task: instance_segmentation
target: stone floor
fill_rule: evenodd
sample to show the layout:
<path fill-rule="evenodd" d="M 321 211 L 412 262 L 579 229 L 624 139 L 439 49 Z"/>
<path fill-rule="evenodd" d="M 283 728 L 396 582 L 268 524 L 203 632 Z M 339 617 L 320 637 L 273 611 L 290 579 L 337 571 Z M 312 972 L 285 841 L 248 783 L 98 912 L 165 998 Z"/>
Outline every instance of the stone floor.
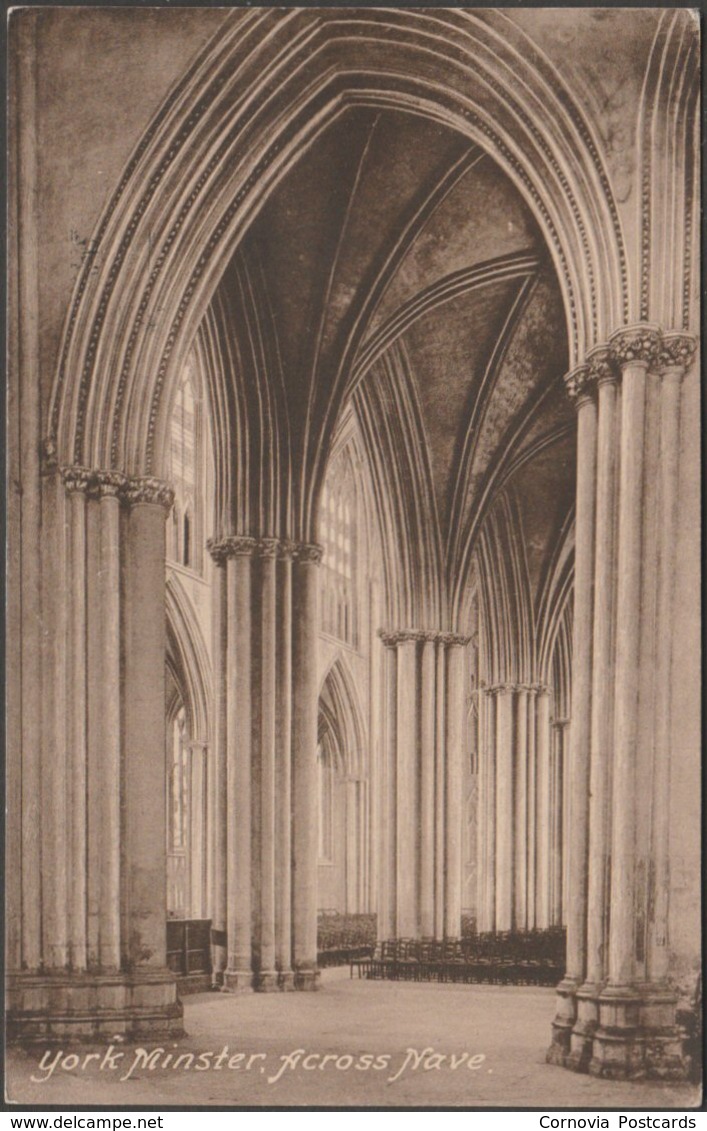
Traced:
<path fill-rule="evenodd" d="M 553 1009 L 553 990 L 536 988 L 369 982 L 349 979 L 347 970 L 324 970 L 320 994 L 255 995 L 198 994 L 184 1000 L 187 1037 L 158 1051 L 158 1043 L 147 1044 L 143 1052 L 116 1042 L 111 1048 L 53 1049 L 39 1068 L 45 1050 L 15 1051 L 8 1056 L 7 1099 L 22 1104 L 68 1105 L 79 1110 L 90 1104 L 174 1107 L 185 1105 L 231 1106 L 452 1107 L 534 1107 L 546 1109 L 638 1108 L 689 1108 L 700 1104 L 699 1094 L 689 1087 L 642 1083 L 612 1083 L 574 1074 L 543 1063 Z M 186 1054 L 175 1068 L 173 1058 Z"/>

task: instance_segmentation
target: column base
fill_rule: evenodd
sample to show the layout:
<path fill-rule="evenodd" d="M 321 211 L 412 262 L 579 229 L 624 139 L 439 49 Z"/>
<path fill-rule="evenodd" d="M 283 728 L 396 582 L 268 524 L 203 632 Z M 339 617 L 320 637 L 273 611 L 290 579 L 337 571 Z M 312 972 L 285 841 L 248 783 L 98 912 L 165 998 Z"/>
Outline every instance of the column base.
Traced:
<path fill-rule="evenodd" d="M 556 988 L 556 1013 L 552 1023 L 551 1044 L 546 1055 L 546 1062 L 552 1064 L 565 1067 L 571 1050 L 571 1036 L 576 1020 L 577 1007 L 576 1002 L 577 983 L 572 978 L 564 978 Z"/>
<path fill-rule="evenodd" d="M 599 1005 L 598 998 L 604 986 L 585 982 L 577 991 L 575 996 L 576 1008 L 576 1020 L 570 1036 L 570 1046 L 565 1065 L 568 1069 L 581 1073 L 588 1073 L 593 1053 L 593 1039 L 599 1024 Z"/>
<path fill-rule="evenodd" d="M 176 978 L 167 969 L 150 972 L 102 974 L 85 973 L 9 974 L 6 982 L 7 1024 L 6 1034 L 8 1043 L 27 1044 L 61 1041 L 97 1041 L 122 1036 L 125 1040 L 184 1036 L 182 1004 L 178 1000 Z"/>
<path fill-rule="evenodd" d="M 688 1066 L 683 1047 L 683 1034 L 675 1023 L 677 998 L 671 991 L 649 986 L 637 987 L 610 986 L 606 988 L 599 997 L 599 1025 L 594 1035 L 592 1056 L 588 1068 L 590 1075 L 610 1079 L 658 1079 L 670 1081 L 682 1081 L 688 1079 Z"/>
<path fill-rule="evenodd" d="M 320 971 L 316 968 L 298 969 L 294 971 L 294 987 L 296 991 L 305 992 L 311 992 L 318 991 L 320 987 Z"/>
<path fill-rule="evenodd" d="M 278 983 L 279 989 L 283 992 L 291 992 L 295 990 L 295 978 L 294 973 L 290 970 L 284 970 L 279 972 L 278 977 Z"/>
<path fill-rule="evenodd" d="M 221 988 L 222 992 L 234 994 L 253 991 L 253 973 L 249 970 L 235 970 L 227 969 L 223 975 L 223 979 Z"/>
<path fill-rule="evenodd" d="M 259 993 L 270 993 L 279 991 L 279 976 L 277 971 L 273 970 L 257 972 L 253 977 L 253 989 Z"/>

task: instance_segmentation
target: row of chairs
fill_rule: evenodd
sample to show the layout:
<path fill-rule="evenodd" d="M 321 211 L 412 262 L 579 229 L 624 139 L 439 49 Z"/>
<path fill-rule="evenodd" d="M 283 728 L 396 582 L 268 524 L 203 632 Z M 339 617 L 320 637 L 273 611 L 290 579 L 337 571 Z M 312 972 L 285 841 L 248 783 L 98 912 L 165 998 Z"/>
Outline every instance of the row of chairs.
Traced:
<path fill-rule="evenodd" d="M 551 986 L 557 984 L 564 972 L 564 945 L 558 946 L 557 931 L 538 931 L 438 940 L 430 938 L 415 939 L 401 938 L 382 941 L 371 955 L 354 958 L 350 964 L 350 975 L 372 979 Z"/>
<path fill-rule="evenodd" d="M 373 956 L 376 944 L 376 916 L 372 914 L 346 914 L 332 911 L 318 913 L 318 963 L 320 967 L 346 965 L 356 960 Z"/>

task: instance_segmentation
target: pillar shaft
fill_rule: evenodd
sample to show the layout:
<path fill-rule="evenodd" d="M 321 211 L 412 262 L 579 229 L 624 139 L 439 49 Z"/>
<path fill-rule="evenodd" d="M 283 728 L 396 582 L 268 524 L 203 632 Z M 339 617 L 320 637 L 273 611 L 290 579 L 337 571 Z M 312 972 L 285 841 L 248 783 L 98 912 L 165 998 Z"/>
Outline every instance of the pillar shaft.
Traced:
<path fill-rule="evenodd" d="M 322 552 L 308 554 L 306 548 L 293 562 L 293 684 L 292 754 L 293 854 L 293 953 L 296 982 L 302 988 L 314 988 L 317 980 L 317 862 L 318 838 L 317 809 L 317 712 L 318 694 L 317 679 L 318 583 L 317 566 Z"/>
<path fill-rule="evenodd" d="M 536 702 L 537 688 L 530 687 L 527 696 L 527 784 L 528 800 L 527 815 L 528 824 L 527 835 L 527 921 L 529 929 L 536 927 L 536 871 L 537 818 L 536 795 Z"/>
<path fill-rule="evenodd" d="M 420 739 L 420 913 L 420 931 L 423 936 L 434 935 L 435 799 L 435 736 L 436 672 L 435 645 L 431 639 L 422 643 L 420 702 L 421 708 Z"/>
<path fill-rule="evenodd" d="M 567 912 L 567 961 L 566 978 L 576 986 L 583 980 L 586 963 L 586 892 L 587 878 L 589 767 L 590 761 L 594 543 L 595 531 L 596 455 L 596 404 L 581 390 L 578 403 L 577 422 L 577 467 L 572 697 L 573 701 L 568 773 L 571 835 L 569 897 Z M 537 925 L 546 924 L 544 908 Z"/>
<path fill-rule="evenodd" d="M 396 769 L 397 673 L 397 650 L 386 646 L 384 660 L 385 669 L 386 727 L 383 760 L 381 771 L 380 810 L 381 816 L 380 837 L 381 859 L 379 874 L 378 928 L 379 937 L 384 940 L 393 937 L 395 932 L 395 895 L 396 873 L 395 863 Z"/>
<path fill-rule="evenodd" d="M 72 877 L 71 900 L 70 956 L 73 969 L 83 971 L 86 967 L 86 930 L 87 896 L 86 874 L 87 828 L 86 810 L 87 784 L 86 671 L 86 504 L 85 490 L 70 492 L 70 538 L 69 575 L 71 582 L 70 605 L 70 659 L 69 686 L 74 690 L 69 702 L 69 748 L 71 752 L 70 780 L 71 806 L 71 832 L 70 873 Z"/>
<path fill-rule="evenodd" d="M 277 665 L 276 763 L 275 772 L 276 808 L 275 821 L 275 852 L 277 864 L 275 875 L 275 962 L 283 988 L 290 988 L 292 981 L 291 924 L 291 810 L 292 676 L 292 560 L 288 547 L 281 551 L 277 566 L 278 576 L 276 625 Z"/>
<path fill-rule="evenodd" d="M 224 988 L 231 990 L 247 988 L 252 982 L 251 801 L 252 751 L 251 632 L 251 560 L 248 547 L 243 547 L 242 551 L 227 560 L 227 726 L 226 731 L 227 795 L 227 931 L 228 963 L 224 978 Z"/>
<path fill-rule="evenodd" d="M 128 633 L 126 657 L 125 746 L 125 828 L 127 856 L 126 888 L 128 921 L 127 952 L 130 967 L 164 969 L 166 961 L 165 908 L 166 904 L 165 755 L 165 586 L 164 567 L 165 545 L 165 510 L 159 503 L 136 503 L 129 512 L 128 559 L 126 590 Z M 119 830 L 111 828 L 111 855 L 119 856 L 118 842 Z M 101 508 L 113 500 L 102 500 Z M 120 721 L 117 717 L 114 725 L 119 729 Z"/>
<path fill-rule="evenodd" d="M 464 652 L 461 643 L 447 643 L 445 739 L 446 743 L 445 820 L 446 831 L 445 856 L 445 909 L 444 932 L 446 937 L 459 937 L 461 933 L 463 782 L 463 747 L 465 712 L 464 683 Z"/>
<path fill-rule="evenodd" d="M 385 894 L 396 910 L 390 925 L 398 936 L 434 935 L 439 938 L 459 935 L 461 929 L 463 784 L 462 779 L 465 727 L 464 650 L 469 638 L 435 631 L 406 629 L 380 633 L 388 651 L 390 745 L 396 754 L 390 770 L 394 785 L 385 811 L 391 828 L 383 831 L 393 842 Z"/>
<path fill-rule="evenodd" d="M 497 704 L 495 695 L 485 693 L 487 721 L 486 731 L 487 793 L 483 806 L 485 814 L 486 836 L 486 876 L 485 899 L 483 915 L 483 930 L 494 931 L 496 927 L 496 789 L 497 773 L 496 750 L 496 724 Z"/>
<path fill-rule="evenodd" d="M 680 410 L 680 387 L 685 368 L 684 364 L 669 355 L 668 362 L 663 369 L 660 396 L 660 458 L 659 511 L 660 555 L 656 635 L 659 642 L 655 676 L 655 754 L 653 792 L 653 830 L 652 843 L 654 895 L 647 971 L 652 982 L 663 983 L 669 978 L 668 920 L 669 903 L 670 767 L 671 703 L 673 592 L 678 506 L 678 473 Z"/>
<path fill-rule="evenodd" d="M 610 374 L 598 384 L 597 484 L 593 644 L 593 683 L 591 737 L 589 859 L 587 919 L 587 982 L 594 986 L 600 985 L 605 977 L 608 876 L 609 862 L 610 796 L 609 792 L 613 729 L 612 693 L 613 689 L 613 628 L 615 573 L 614 535 L 616 516 L 616 385 Z"/>
<path fill-rule="evenodd" d="M 256 800 L 258 840 L 257 848 L 259 891 L 259 982 L 262 989 L 276 986 L 275 961 L 275 881 L 276 733 L 276 598 L 277 542 L 265 547 L 267 555 L 253 561 L 259 572 L 260 616 L 258 743 L 253 755 L 258 767 L 259 796 Z"/>
<path fill-rule="evenodd" d="M 211 900 L 213 981 L 215 986 L 223 986 L 223 975 L 227 965 L 227 938 L 228 780 L 227 757 L 228 705 L 227 681 L 228 601 L 228 577 L 225 562 L 216 565 L 212 592 L 213 614 L 213 645 L 212 649 L 214 677 L 214 772 L 211 790 L 212 836 L 213 843 Z"/>
<path fill-rule="evenodd" d="M 445 728 L 446 705 L 446 660 L 444 646 L 436 643 L 436 691 L 435 695 L 436 707 L 435 732 L 435 798 L 434 891 L 434 938 L 442 938 L 444 934 L 445 907 L 445 801 L 446 763 Z"/>
<path fill-rule="evenodd" d="M 514 696 L 511 688 L 499 688 L 496 692 L 496 732 L 495 739 L 496 785 L 495 793 L 496 805 L 495 825 L 496 829 L 496 855 L 495 862 L 496 876 L 495 927 L 496 931 L 509 931 L 513 924 L 513 827 L 514 805 L 513 770 L 513 730 Z"/>
<path fill-rule="evenodd" d="M 643 477 L 643 434 L 645 407 L 646 365 L 632 362 L 624 367 L 622 386 L 618 548 L 618 577 L 616 623 L 615 724 L 612 796 L 612 860 L 608 979 L 611 986 L 626 986 L 632 982 L 635 968 L 634 918 L 635 914 L 635 836 L 636 786 L 635 775 L 639 658 L 641 558 L 641 516 Z"/>
<path fill-rule="evenodd" d="M 51 583 L 43 592 L 48 641 L 42 657 L 45 698 L 42 715 L 54 719 L 42 757 L 56 749 L 50 796 L 43 799 L 40 842 L 45 855 L 43 886 L 44 953 L 40 969 L 17 972 L 8 984 L 8 1032 L 17 1040 L 63 1039 L 182 1034 L 174 977 L 166 970 L 165 689 L 165 507 L 171 503 L 171 490 L 157 480 L 83 468 L 51 466 L 45 479 L 46 533 L 51 552 Z"/>
<path fill-rule="evenodd" d="M 517 929 L 522 930 L 527 929 L 527 859 L 528 837 L 528 805 L 529 801 L 527 773 L 528 768 L 527 751 L 527 725 L 528 715 L 527 704 L 528 692 L 520 687 L 516 694 L 514 708 L 515 712 L 514 729 L 514 784 L 515 788 L 514 835 L 515 840 L 514 847 L 514 924 Z"/>
<path fill-rule="evenodd" d="M 404 937 L 412 937 L 418 934 L 418 909 L 417 905 L 419 877 L 418 866 L 419 847 L 417 833 L 417 790 L 419 739 L 418 733 L 417 646 L 415 640 L 403 640 L 398 645 L 397 673 L 396 792 L 396 935 Z"/>

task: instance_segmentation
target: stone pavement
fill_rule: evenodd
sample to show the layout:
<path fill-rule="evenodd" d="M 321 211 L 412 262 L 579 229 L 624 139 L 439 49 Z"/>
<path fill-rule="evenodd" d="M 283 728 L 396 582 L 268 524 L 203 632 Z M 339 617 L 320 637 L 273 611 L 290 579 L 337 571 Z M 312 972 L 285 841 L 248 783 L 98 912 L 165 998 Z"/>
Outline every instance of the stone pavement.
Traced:
<path fill-rule="evenodd" d="M 235 1106 L 448 1107 L 534 1107 L 546 1109 L 645 1108 L 688 1108 L 700 1104 L 699 1092 L 687 1086 L 600 1081 L 544 1064 L 554 1003 L 553 990 L 541 988 L 370 982 L 349 979 L 347 970 L 324 970 L 321 992 L 313 994 L 231 995 L 211 993 L 185 998 L 185 1038 L 177 1042 L 146 1042 L 143 1051 L 115 1042 L 111 1051 L 104 1045 L 49 1050 L 41 1070 L 44 1048 L 9 1053 L 6 1086 L 8 1100 L 24 1104 L 68 1105 L 79 1110 L 89 1105 L 176 1107 L 187 1105 L 225 1107 Z"/>

